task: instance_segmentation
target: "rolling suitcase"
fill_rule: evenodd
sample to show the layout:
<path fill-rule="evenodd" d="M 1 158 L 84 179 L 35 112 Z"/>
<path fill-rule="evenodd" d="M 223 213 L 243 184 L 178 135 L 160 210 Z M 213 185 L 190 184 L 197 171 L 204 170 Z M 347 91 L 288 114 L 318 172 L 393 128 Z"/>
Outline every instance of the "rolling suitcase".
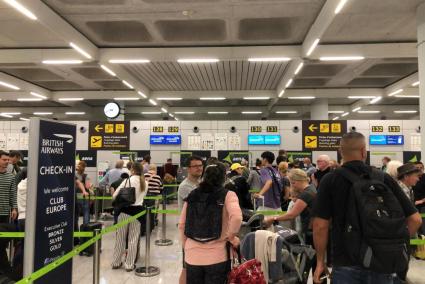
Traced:
<path fill-rule="evenodd" d="M 94 232 L 95 229 L 102 229 L 102 223 L 98 222 L 91 222 L 87 224 L 82 224 L 80 227 L 80 231 L 85 232 Z M 79 255 L 92 256 L 94 252 L 94 244 L 92 244 L 92 245 L 88 247 L 83 251 Z M 82 244 L 92 238 L 90 237 L 83 237 L 81 238 L 80 239 L 80 244 Z M 99 240 L 100 248 L 101 246 L 101 240 Z"/>

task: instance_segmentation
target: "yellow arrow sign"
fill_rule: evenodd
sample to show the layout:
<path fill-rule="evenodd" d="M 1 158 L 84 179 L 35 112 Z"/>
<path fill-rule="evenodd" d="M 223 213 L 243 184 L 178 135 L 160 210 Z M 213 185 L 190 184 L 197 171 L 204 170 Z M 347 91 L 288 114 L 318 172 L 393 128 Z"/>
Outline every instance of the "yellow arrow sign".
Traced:
<path fill-rule="evenodd" d="M 315 132 L 313 131 L 318 129 L 318 127 L 317 127 L 313 124 L 312 124 L 307 128 L 312 132 Z"/>
<path fill-rule="evenodd" d="M 105 129 L 99 125 L 96 125 L 95 128 L 96 132 L 101 132 L 99 131 Z"/>

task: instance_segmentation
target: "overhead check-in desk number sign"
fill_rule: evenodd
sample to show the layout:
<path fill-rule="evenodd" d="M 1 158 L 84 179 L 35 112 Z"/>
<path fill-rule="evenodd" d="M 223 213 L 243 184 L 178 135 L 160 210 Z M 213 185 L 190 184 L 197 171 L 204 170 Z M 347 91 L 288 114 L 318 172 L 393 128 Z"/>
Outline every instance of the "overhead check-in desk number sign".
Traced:
<path fill-rule="evenodd" d="M 89 126 L 89 150 L 124 150 L 129 149 L 129 142 L 130 138 L 129 131 L 130 126 L 128 121 L 104 121 L 100 122 L 90 121 Z"/>
<path fill-rule="evenodd" d="M 347 122 L 345 121 L 319 120 L 304 120 L 302 125 L 303 129 L 303 151 L 313 150 L 322 151 L 333 151 L 338 149 L 340 144 L 341 139 L 343 134 L 347 132 Z"/>
<path fill-rule="evenodd" d="M 272 133 L 277 133 L 278 131 L 278 127 L 276 126 L 267 126 L 266 129 L 267 132 Z"/>
<path fill-rule="evenodd" d="M 249 132 L 254 133 L 261 133 L 262 131 L 262 126 L 251 126 L 250 129 L 251 131 Z"/>

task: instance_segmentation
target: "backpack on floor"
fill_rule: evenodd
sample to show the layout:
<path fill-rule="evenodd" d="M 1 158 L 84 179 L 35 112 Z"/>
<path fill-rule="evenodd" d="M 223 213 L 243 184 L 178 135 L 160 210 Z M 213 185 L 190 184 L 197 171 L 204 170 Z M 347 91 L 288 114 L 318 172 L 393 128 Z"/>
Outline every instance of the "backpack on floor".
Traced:
<path fill-rule="evenodd" d="M 366 269 L 380 273 L 387 273 L 387 274 L 407 271 L 409 260 L 408 246 L 409 242 L 409 233 L 407 227 L 406 218 L 400 203 L 389 186 L 384 183 L 384 173 L 380 171 L 373 169 L 367 174 L 359 175 L 346 168 L 341 167 L 334 172 L 339 174 L 349 180 L 351 184 L 346 205 L 347 209 L 343 234 L 346 251 L 351 260 L 361 265 Z M 400 190 L 398 187 L 393 190 Z"/>
<path fill-rule="evenodd" d="M 187 202 L 186 220 L 185 227 L 185 235 L 189 238 L 202 243 L 218 239 L 221 237 L 222 227 L 222 213 L 226 196 L 228 191 L 225 188 L 215 189 L 211 192 L 203 192 L 199 187 L 190 193 L 186 200 Z"/>

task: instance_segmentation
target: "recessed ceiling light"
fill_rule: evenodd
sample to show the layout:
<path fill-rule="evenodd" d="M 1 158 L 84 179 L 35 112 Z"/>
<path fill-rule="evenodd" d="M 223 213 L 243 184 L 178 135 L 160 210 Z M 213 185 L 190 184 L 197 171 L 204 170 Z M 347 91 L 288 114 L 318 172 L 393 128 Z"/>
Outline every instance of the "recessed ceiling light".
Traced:
<path fill-rule="evenodd" d="M 71 41 L 69 45 L 78 52 L 88 59 L 92 59 L 92 56 L 83 49 L 74 43 L 72 42 Z"/>
<path fill-rule="evenodd" d="M 21 4 L 14 0 L 4 0 L 5 2 L 23 14 L 32 20 L 37 20 L 37 17 L 29 10 Z"/>
<path fill-rule="evenodd" d="M 170 118 L 171 117 L 173 117 L 175 116 L 171 113 L 169 113 Z"/>
<path fill-rule="evenodd" d="M 394 111 L 394 113 L 401 114 L 417 113 L 417 110 L 397 110 L 399 111 Z"/>
<path fill-rule="evenodd" d="M 227 98 L 223 97 L 201 97 L 200 100 L 206 100 L 219 101 L 224 100 Z"/>
<path fill-rule="evenodd" d="M 83 98 L 60 98 L 57 100 L 62 101 L 82 101 L 85 99 Z"/>
<path fill-rule="evenodd" d="M 403 89 L 399 89 L 395 91 L 394 91 L 387 95 L 389 96 L 393 96 L 402 92 L 403 92 Z"/>
<path fill-rule="evenodd" d="M 151 99 L 149 99 L 149 101 L 152 105 L 156 106 L 157 104 L 157 102 L 155 100 Z"/>
<path fill-rule="evenodd" d="M 179 101 L 183 99 L 184 98 L 174 97 L 158 97 L 160 98 L 155 98 L 159 101 Z"/>
<path fill-rule="evenodd" d="M 128 88 L 133 89 L 135 88 L 129 83 L 125 80 L 122 80 L 122 83 L 128 87 Z"/>
<path fill-rule="evenodd" d="M 361 110 L 357 112 L 360 114 L 376 114 L 381 112 L 378 110 Z"/>
<path fill-rule="evenodd" d="M 420 98 L 420 96 L 418 95 L 394 95 L 394 97 L 399 98 Z"/>
<path fill-rule="evenodd" d="M 294 73 L 294 75 L 297 75 L 303 67 L 304 65 L 304 63 L 302 62 L 300 63 L 299 64 L 296 69 Z"/>
<path fill-rule="evenodd" d="M 336 8 L 334 12 L 336 14 L 340 13 L 340 12 L 343 8 L 348 0 L 340 0 L 340 1 Z"/>
<path fill-rule="evenodd" d="M 240 113 L 245 114 L 262 114 L 262 112 L 260 111 L 243 111 Z"/>
<path fill-rule="evenodd" d="M 330 114 L 341 114 L 345 112 L 346 111 L 340 110 L 331 110 L 327 112 Z"/>
<path fill-rule="evenodd" d="M 37 115 L 51 115 L 54 113 L 50 112 L 35 112 L 32 114 Z"/>
<path fill-rule="evenodd" d="M 380 95 L 379 97 L 375 97 L 377 98 L 371 100 L 370 103 L 370 104 L 374 104 L 381 100 L 382 98 Z"/>
<path fill-rule="evenodd" d="M 141 64 L 148 63 L 151 61 L 147 59 L 112 59 L 108 61 L 110 62 L 108 63 L 115 64 Z"/>
<path fill-rule="evenodd" d="M 307 56 L 310 56 L 313 52 L 317 46 L 320 41 L 320 40 L 318 37 L 312 44 L 307 53 Z"/>
<path fill-rule="evenodd" d="M 116 97 L 118 98 L 114 98 L 114 100 L 119 101 L 136 101 L 141 99 L 137 97 Z"/>
<path fill-rule="evenodd" d="M 101 68 L 105 71 L 112 76 L 116 77 L 116 73 L 114 72 L 109 68 L 104 65 L 100 65 Z"/>
<path fill-rule="evenodd" d="M 214 63 L 219 62 L 219 59 L 211 58 L 207 58 L 201 59 L 203 58 L 197 59 L 192 59 L 188 58 L 186 59 L 178 59 L 177 62 L 180 63 Z"/>
<path fill-rule="evenodd" d="M 372 99 L 376 98 L 376 96 L 348 96 L 349 99 Z"/>
<path fill-rule="evenodd" d="M 7 118 L 13 118 L 13 116 L 7 114 L 1 113 L 0 112 L 0 116 Z"/>
<path fill-rule="evenodd" d="M 65 112 L 66 115 L 85 115 L 85 112 Z"/>
<path fill-rule="evenodd" d="M 208 114 L 228 114 L 228 112 L 226 111 L 210 111 L 212 112 L 208 112 Z"/>
<path fill-rule="evenodd" d="M 339 119 L 339 116 L 335 117 L 331 120 L 335 120 Z"/>
<path fill-rule="evenodd" d="M 295 114 L 299 112 L 295 111 L 277 111 L 274 113 L 279 114 Z"/>
<path fill-rule="evenodd" d="M 177 121 L 178 121 L 180 120 L 176 117 L 173 118 Z"/>
<path fill-rule="evenodd" d="M 18 112 L 2 112 L 2 114 L 9 115 L 13 115 L 11 116 L 15 115 L 19 115 L 22 113 Z"/>
<path fill-rule="evenodd" d="M 308 100 L 315 99 L 315 97 L 313 96 L 301 96 L 297 97 L 288 97 L 288 99 L 295 100 Z"/>
<path fill-rule="evenodd" d="M 285 91 L 286 90 L 281 90 L 281 91 L 278 96 L 280 98 L 284 95 Z"/>
<path fill-rule="evenodd" d="M 320 57 L 320 61 L 356 61 L 363 60 L 366 58 L 362 56 L 344 56 L 340 57 L 336 56 L 337 57 Z"/>
<path fill-rule="evenodd" d="M 47 99 L 47 97 L 43 95 L 39 94 L 35 92 L 30 92 L 30 94 L 36 97 L 43 99 Z"/>
<path fill-rule="evenodd" d="M 40 98 L 18 98 L 17 101 L 24 102 L 35 102 L 42 101 L 42 99 Z"/>
<path fill-rule="evenodd" d="M 346 112 L 344 113 L 340 116 L 344 117 L 348 115 L 349 113 L 350 112 Z"/>
<path fill-rule="evenodd" d="M 141 114 L 148 115 L 161 114 L 161 112 L 157 111 L 153 111 L 151 112 L 141 112 Z"/>
<path fill-rule="evenodd" d="M 43 60 L 42 63 L 45 64 L 53 65 L 70 64 L 81 64 L 84 62 L 81 60 Z"/>
<path fill-rule="evenodd" d="M 183 111 L 181 112 L 175 112 L 175 114 L 190 115 L 194 114 L 196 112 L 190 111 Z"/>
<path fill-rule="evenodd" d="M 161 108 L 161 111 L 165 113 L 168 113 L 167 109 L 163 108 Z"/>
<path fill-rule="evenodd" d="M 19 118 L 20 120 L 25 121 L 29 121 L 29 119 L 27 118 L 21 118 L 23 117 Z"/>
<path fill-rule="evenodd" d="M 243 97 L 244 100 L 268 100 L 271 98 L 269 97 Z"/>
<path fill-rule="evenodd" d="M 141 96 L 146 99 L 147 97 L 143 92 L 139 91 L 137 93 Z"/>
<path fill-rule="evenodd" d="M 268 58 L 266 57 L 264 58 L 248 58 L 248 61 L 251 62 L 284 62 L 292 60 L 290 59 L 292 58 L 284 57 L 272 57 Z"/>
<path fill-rule="evenodd" d="M 285 88 L 287 88 L 292 84 L 293 80 L 292 78 L 290 79 L 289 79 L 285 86 Z"/>
<path fill-rule="evenodd" d="M 416 81 L 418 82 L 415 82 L 410 86 L 414 87 L 418 86 L 420 83 L 420 81 Z"/>
<path fill-rule="evenodd" d="M 362 108 L 360 107 L 356 107 L 358 108 L 354 108 L 352 111 L 352 112 L 356 112 L 360 110 Z"/>
<path fill-rule="evenodd" d="M 20 88 L 14 85 L 7 83 L 3 81 L 0 81 L 0 85 L 1 85 L 8 88 L 15 90 L 20 90 Z"/>

